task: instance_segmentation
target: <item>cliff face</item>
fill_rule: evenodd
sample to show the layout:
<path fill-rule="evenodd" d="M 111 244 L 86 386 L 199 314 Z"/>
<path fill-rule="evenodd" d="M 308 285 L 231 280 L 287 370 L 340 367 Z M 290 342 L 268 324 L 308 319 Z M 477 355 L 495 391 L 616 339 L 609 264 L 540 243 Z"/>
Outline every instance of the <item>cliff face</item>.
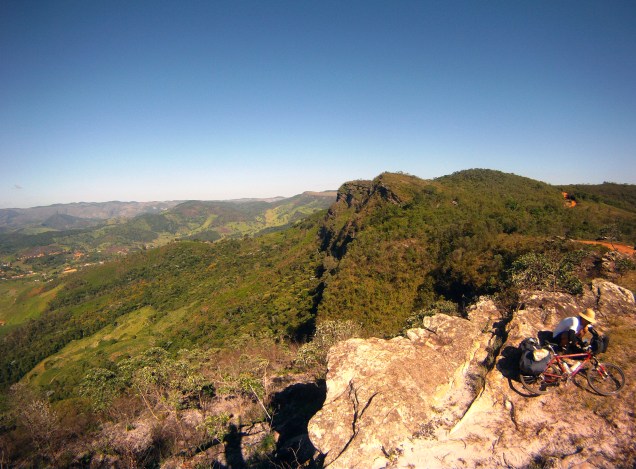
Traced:
<path fill-rule="evenodd" d="M 322 452 L 328 467 L 522 467 L 534 463 L 544 467 L 572 467 L 587 462 L 596 467 L 632 467 L 636 457 L 633 445 L 635 428 L 636 388 L 632 380 L 636 358 L 636 339 L 631 331 L 636 323 L 636 310 L 633 293 L 602 280 L 597 280 L 580 296 L 552 293 L 524 292 L 522 309 L 505 317 L 490 300 L 482 300 L 469 311 L 469 319 L 439 315 L 426 318 L 421 328 L 408 331 L 407 338 L 351 340 L 338 344 L 330 350 L 326 403 L 310 422 L 309 433 L 312 443 Z M 558 321 L 587 307 L 594 307 L 599 313 L 598 328 L 611 336 L 610 349 L 600 359 L 614 362 L 623 367 L 627 380 L 625 387 L 616 397 L 602 397 L 591 391 L 582 374 L 573 382 L 541 397 L 529 397 L 518 381 L 518 344 L 523 338 L 551 331 Z"/>

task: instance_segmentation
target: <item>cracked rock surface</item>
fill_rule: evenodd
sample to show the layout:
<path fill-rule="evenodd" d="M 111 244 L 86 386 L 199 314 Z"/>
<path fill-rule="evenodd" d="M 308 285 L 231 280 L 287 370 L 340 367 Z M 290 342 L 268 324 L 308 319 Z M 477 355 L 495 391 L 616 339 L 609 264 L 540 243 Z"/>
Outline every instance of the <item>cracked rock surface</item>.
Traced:
<path fill-rule="evenodd" d="M 434 433 L 450 429 L 467 410 L 481 388 L 482 370 L 494 338 L 493 325 L 497 311 L 492 302 L 484 302 L 479 309 L 474 310 L 470 320 L 442 315 L 426 318 L 422 328 L 409 330 L 406 337 L 399 337 L 391 340 L 373 339 L 352 339 L 338 344 L 330 350 L 327 383 L 327 396 L 324 406 L 310 421 L 309 432 L 312 443 L 325 455 L 325 467 L 385 467 L 388 462 L 396 458 L 403 440 L 423 432 Z"/>

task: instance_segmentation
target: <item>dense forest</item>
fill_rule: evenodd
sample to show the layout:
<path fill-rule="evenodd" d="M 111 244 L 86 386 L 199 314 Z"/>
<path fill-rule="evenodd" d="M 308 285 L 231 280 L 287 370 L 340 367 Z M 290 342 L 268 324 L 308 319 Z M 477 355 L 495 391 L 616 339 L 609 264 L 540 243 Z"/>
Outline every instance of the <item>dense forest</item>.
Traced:
<path fill-rule="evenodd" d="M 385 173 L 370 181 L 353 181 L 340 187 L 336 201 L 329 209 L 304 217 L 291 217 L 287 228 L 236 239 L 186 239 L 144 251 L 24 291 L 26 296 L 46 296 L 37 314 L 0 336 L 0 385 L 6 392 L 20 380 L 58 405 L 81 400 L 94 412 L 102 412 L 114 398 L 137 394 L 144 400 L 152 380 L 141 381 L 141 370 L 158 372 L 157 353 L 167 368 L 161 394 L 181 393 L 179 403 L 206 389 L 220 390 L 219 379 L 239 394 L 251 386 L 247 395 L 260 397 L 257 358 L 278 349 L 282 355 L 307 342 L 285 365 L 300 370 L 311 361 L 299 358 L 331 323 L 364 336 L 394 337 L 420 318 L 437 311 L 460 315 L 479 295 L 490 295 L 512 308 L 519 288 L 546 288 L 577 293 L 588 279 L 601 273 L 600 259 L 605 248 L 574 243 L 604 237 L 633 246 L 636 236 L 635 186 L 575 186 L 560 188 L 519 176 L 488 170 L 469 170 L 426 181 L 406 174 Z M 252 350 L 251 360 L 233 381 L 217 366 L 216 382 L 201 370 L 227 351 Z M 179 211 L 167 216 L 154 214 L 138 217 L 133 226 L 165 231 L 176 230 L 172 223 Z M 169 376 L 194 376 L 189 389 L 170 389 Z M 634 267 L 628 259 L 617 267 L 618 272 L 630 272 Z M 200 205 L 179 205 L 181 211 L 203 210 Z M 577 200 L 575 207 L 565 202 L 564 190 Z M 109 395 L 88 391 L 96 388 L 108 390 Z M 5 430 L 17 427 L 6 423 Z"/>

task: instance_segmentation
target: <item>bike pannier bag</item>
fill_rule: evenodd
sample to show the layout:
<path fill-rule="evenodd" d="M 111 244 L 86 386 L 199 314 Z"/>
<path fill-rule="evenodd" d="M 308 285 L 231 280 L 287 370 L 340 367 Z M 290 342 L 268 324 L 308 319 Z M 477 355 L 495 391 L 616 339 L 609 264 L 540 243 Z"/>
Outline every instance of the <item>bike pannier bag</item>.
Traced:
<path fill-rule="evenodd" d="M 592 351 L 596 354 L 604 353 L 607 349 L 609 344 L 609 337 L 606 335 L 595 335 L 591 342 Z"/>
<path fill-rule="evenodd" d="M 549 351 L 544 349 L 539 349 L 537 350 L 533 350 L 523 351 L 521 357 L 519 366 L 522 374 L 527 375 L 537 375 L 541 373 L 546 369 L 551 357 Z"/>
<path fill-rule="evenodd" d="M 534 338 L 530 337 L 525 339 L 520 343 L 519 348 L 522 352 L 522 353 L 528 351 L 533 351 L 539 349 L 539 345 L 538 341 Z"/>

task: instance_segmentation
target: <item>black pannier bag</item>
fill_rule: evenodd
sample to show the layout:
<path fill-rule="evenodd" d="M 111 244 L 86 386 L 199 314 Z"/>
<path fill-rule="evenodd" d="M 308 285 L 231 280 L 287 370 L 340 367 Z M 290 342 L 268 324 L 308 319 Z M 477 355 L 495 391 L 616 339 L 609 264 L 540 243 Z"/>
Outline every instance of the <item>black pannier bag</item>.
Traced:
<path fill-rule="evenodd" d="M 520 371 L 525 375 L 537 375 L 545 371 L 551 358 L 550 351 L 543 349 L 539 349 L 539 350 L 522 352 L 520 363 Z"/>
<path fill-rule="evenodd" d="M 540 348 L 539 341 L 536 339 L 532 337 L 524 339 L 521 343 L 520 342 L 519 348 L 522 352 L 531 351 L 532 351 L 536 350 Z"/>
<path fill-rule="evenodd" d="M 590 344 L 593 353 L 598 354 L 604 353 L 607 349 L 609 344 L 609 337 L 606 335 L 602 335 L 597 334 L 593 338 Z"/>
<path fill-rule="evenodd" d="M 533 338 L 527 338 L 522 341 L 519 347 L 521 351 L 521 356 L 519 366 L 521 373 L 525 375 L 537 375 L 545 371 L 551 358 L 550 352 L 546 349 L 540 348 L 538 341 Z"/>

